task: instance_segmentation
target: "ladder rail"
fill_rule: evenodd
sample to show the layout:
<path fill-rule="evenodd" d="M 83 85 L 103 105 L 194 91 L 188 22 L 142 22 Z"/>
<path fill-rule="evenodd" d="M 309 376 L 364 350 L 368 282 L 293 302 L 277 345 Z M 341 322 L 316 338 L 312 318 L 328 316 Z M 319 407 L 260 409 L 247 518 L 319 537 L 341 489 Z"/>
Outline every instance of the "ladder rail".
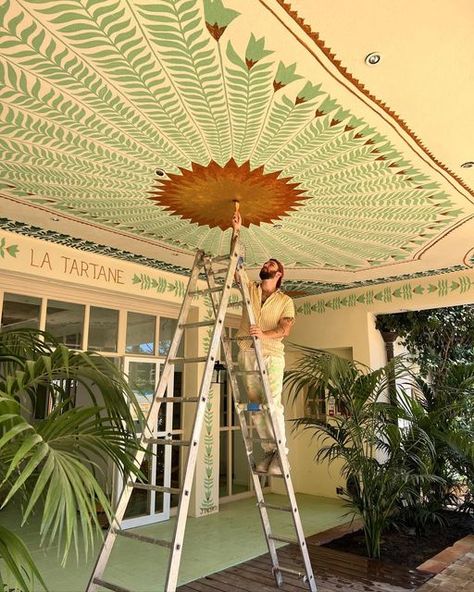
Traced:
<path fill-rule="evenodd" d="M 169 548 L 170 552 L 164 592 L 175 592 L 177 584 L 192 487 L 194 479 L 200 439 L 219 343 L 222 347 L 232 390 L 234 407 L 239 419 L 264 534 L 272 563 L 272 570 L 277 586 L 283 585 L 283 573 L 303 575 L 299 570 L 293 570 L 279 565 L 276 542 L 285 540 L 272 532 L 268 510 L 276 509 L 291 513 L 306 575 L 303 580 L 308 585 L 310 592 L 317 592 L 289 470 L 289 465 L 271 391 L 260 339 L 249 337 L 254 346 L 258 370 L 251 372 L 259 375 L 263 392 L 264 404 L 258 407 L 269 416 L 273 439 L 252 438 L 246 413 L 257 409 L 243 404 L 237 376 L 239 372 L 232 359 L 231 340 L 226 338 L 223 331 L 225 316 L 228 307 L 234 276 L 238 279 L 243 306 L 251 324 L 255 324 L 255 317 L 251 304 L 247 279 L 242 263 L 243 246 L 240 242 L 238 232 L 233 234 L 229 255 L 213 258 L 198 250 L 178 317 L 178 322 L 148 414 L 139 441 L 140 446 L 133 458 L 134 465 L 139 469 L 147 453 L 146 445 L 188 446 L 183 482 L 179 490 L 169 487 L 169 483 L 161 486 L 137 482 L 137 475 L 133 474 L 126 480 L 111 524 L 95 564 L 86 592 L 96 592 L 99 585 L 118 592 L 130 592 L 118 585 L 105 582 L 103 575 L 117 536 L 126 533 L 120 527 L 134 488 L 160 491 L 166 494 L 179 493 L 179 501 L 172 541 L 167 542 L 130 532 L 129 538 Z M 201 376 L 198 396 L 186 399 L 196 403 L 192 432 L 189 441 L 161 439 L 156 436 L 157 422 L 162 402 L 186 401 L 184 397 L 165 396 L 176 360 L 177 352 L 186 328 L 199 328 L 213 326 L 209 347 L 205 357 L 182 359 L 191 363 L 206 362 Z M 275 442 L 282 469 L 289 506 L 281 507 L 265 503 L 261 479 L 257 473 L 253 451 L 252 440 Z M 192 300 L 200 296 L 208 296 L 215 320 L 187 322 Z M 217 273 L 226 272 L 224 281 L 215 282 L 216 270 L 212 269 L 213 262 L 221 266 L 223 262 L 229 262 L 226 269 L 218 268 Z M 207 289 L 196 289 L 202 270 L 207 284 Z"/>
<path fill-rule="evenodd" d="M 161 404 L 160 399 L 164 398 L 173 367 L 170 361 L 177 353 L 184 329 L 178 327 L 187 317 L 191 303 L 189 292 L 193 291 L 198 280 L 200 263 L 203 256 L 202 251 L 197 251 L 191 274 L 178 318 L 178 326 L 169 349 L 161 376 L 150 407 L 142 433 L 139 439 L 140 448 L 135 455 L 134 464 L 139 469 L 145 457 L 146 451 L 146 439 L 152 438 L 156 430 L 156 424 Z M 119 529 L 133 491 L 133 485 L 137 479 L 136 475 L 132 475 L 130 480 L 125 483 L 122 491 L 112 520 L 93 569 L 86 592 L 96 592 L 98 585 L 93 581 L 102 578 L 104 572 L 117 537 L 116 530 Z"/>
<path fill-rule="evenodd" d="M 304 534 L 299 514 L 296 498 L 290 477 L 290 469 L 286 451 L 283 445 L 283 434 L 280 433 L 280 426 L 277 419 L 276 410 L 271 391 L 260 339 L 254 336 L 253 341 L 257 363 L 260 371 L 260 379 L 262 384 L 267 412 L 270 417 L 270 422 L 277 449 L 283 475 L 286 490 L 290 505 L 294 510 L 291 514 L 299 545 L 305 566 L 307 581 L 311 592 L 317 592 L 316 584 L 311 564 Z M 256 325 L 255 315 L 251 303 L 250 295 L 248 287 L 248 279 L 242 266 L 239 266 L 237 273 L 243 299 L 245 311 L 247 313 L 250 325 Z M 266 509 L 259 506 L 259 509 L 266 512 Z M 277 572 L 281 577 L 281 572 Z"/>
<path fill-rule="evenodd" d="M 242 399 L 236 374 L 233 370 L 234 364 L 230 344 L 223 334 L 221 340 L 222 348 L 233 395 L 233 402 L 239 421 L 243 438 L 249 466 L 258 505 L 264 504 L 264 498 L 259 475 L 252 469 L 256 466 L 252 448 L 249 444 L 251 438 L 249 428 L 243 410 L 239 407 L 239 403 Z M 273 571 L 278 585 L 282 585 L 282 578 L 280 573 L 275 570 L 279 565 L 275 542 L 271 537 L 272 531 L 268 513 L 265 507 L 261 507 L 259 512 L 266 541 L 273 567 Z M 206 275 L 207 281 L 210 289 L 214 288 L 215 282 L 213 275 Z M 218 306 L 218 302 L 216 302 L 214 293 L 212 293 L 211 299 L 214 310 Z"/>
<path fill-rule="evenodd" d="M 214 365 L 224 325 L 225 314 L 232 287 L 232 282 L 237 265 L 239 256 L 237 243 L 233 242 L 233 247 L 229 259 L 229 264 L 219 304 L 215 313 L 216 320 L 212 335 L 199 393 L 200 401 L 196 411 L 191 439 L 192 444 L 187 457 L 183 483 L 179 502 L 176 522 L 173 537 L 173 551 L 170 556 L 165 587 L 165 592 L 174 592 L 176 588 L 181 557 L 185 529 L 190 499 L 190 495 L 193 482 L 198 451 L 198 446 L 205 414 L 205 406 L 209 393 Z M 206 261 L 204 263 L 204 269 L 207 275 Z M 211 292 L 211 303 L 213 297 Z"/>

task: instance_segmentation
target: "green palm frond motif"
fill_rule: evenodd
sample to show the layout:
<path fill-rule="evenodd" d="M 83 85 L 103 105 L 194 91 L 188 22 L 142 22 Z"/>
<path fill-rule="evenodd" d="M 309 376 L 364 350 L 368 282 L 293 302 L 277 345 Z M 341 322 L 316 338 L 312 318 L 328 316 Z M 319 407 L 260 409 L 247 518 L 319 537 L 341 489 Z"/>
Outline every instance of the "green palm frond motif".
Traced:
<path fill-rule="evenodd" d="M 278 221 L 278 234 L 264 224 L 244 229 L 248 265 L 256 265 L 273 254 L 287 264 L 354 270 L 407 259 L 463 213 L 453 205 L 448 185 L 418 170 L 416 162 L 407 159 L 406 152 L 358 113 L 349 110 L 316 72 L 309 79 L 275 36 L 258 34 L 258 23 L 243 35 L 241 25 L 246 20 L 246 3 L 229 5 L 226 0 L 65 0 L 5 0 L 0 6 L 0 187 L 2 192 L 98 223 L 191 250 L 201 248 L 212 253 L 226 252 L 230 233 L 199 225 L 170 212 L 149 197 L 159 170 L 172 174 L 214 161 L 223 168 L 232 158 L 239 166 L 249 161 L 253 169 L 279 173 L 279 178 L 298 185 L 301 200 Z"/>
<path fill-rule="evenodd" d="M 272 77 L 273 64 L 267 61 L 261 62 L 261 59 L 270 53 L 264 49 L 263 40 L 257 41 L 252 34 L 248 43 L 245 58 L 241 59 L 229 41 L 226 54 L 231 66 L 227 68 L 226 76 L 227 82 L 229 106 L 232 121 L 233 139 L 233 157 L 239 165 L 248 160 L 255 141 L 255 137 L 262 124 L 268 104 L 273 93 L 269 83 Z"/>
<path fill-rule="evenodd" d="M 154 5 L 141 5 L 140 14 L 144 18 L 146 28 L 173 77 L 177 87 L 182 94 L 194 119 L 198 122 L 204 134 L 212 159 L 224 166 L 231 156 L 231 146 L 227 111 L 218 66 L 218 60 L 215 48 L 204 31 L 202 13 L 196 0 L 164 0 Z"/>

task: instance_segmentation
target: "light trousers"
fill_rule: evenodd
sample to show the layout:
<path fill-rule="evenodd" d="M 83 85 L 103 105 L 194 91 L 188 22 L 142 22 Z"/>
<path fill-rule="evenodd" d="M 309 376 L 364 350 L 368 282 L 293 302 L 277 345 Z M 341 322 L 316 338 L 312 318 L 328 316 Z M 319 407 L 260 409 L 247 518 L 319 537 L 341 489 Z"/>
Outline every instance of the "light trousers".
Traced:
<path fill-rule="evenodd" d="M 285 361 L 283 357 L 275 356 L 264 356 L 264 360 L 272 396 L 275 408 L 276 416 L 283 445 L 287 454 L 284 413 L 284 409 L 282 402 L 283 377 L 284 373 Z M 244 376 L 244 382 L 247 392 L 249 400 L 255 402 L 265 402 L 262 383 L 258 375 L 249 374 Z M 252 412 L 252 417 L 254 425 L 260 438 L 265 439 L 273 439 L 274 436 L 268 412 Z M 258 366 L 255 351 L 252 349 L 239 352 L 238 362 L 241 370 L 258 370 Z M 276 448 L 276 444 L 269 442 L 261 442 L 262 447 L 265 452 L 273 452 Z"/>

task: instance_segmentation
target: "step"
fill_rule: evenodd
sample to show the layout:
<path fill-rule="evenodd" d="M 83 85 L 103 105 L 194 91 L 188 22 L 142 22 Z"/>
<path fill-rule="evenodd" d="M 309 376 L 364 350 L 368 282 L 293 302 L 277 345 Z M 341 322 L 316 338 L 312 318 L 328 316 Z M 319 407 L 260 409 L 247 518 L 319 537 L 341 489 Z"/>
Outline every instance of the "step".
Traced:
<path fill-rule="evenodd" d="M 181 329 L 186 329 L 204 327 L 208 327 L 213 326 L 217 323 L 216 322 L 215 320 L 211 320 L 207 321 L 193 322 L 180 324 L 179 327 Z"/>
<path fill-rule="evenodd" d="M 113 532 L 120 536 L 128 538 L 142 542 L 144 542 L 164 547 L 168 548 L 172 548 L 173 545 L 172 542 L 143 535 L 131 532 L 127 530 L 121 530 L 117 529 Z"/>
<path fill-rule="evenodd" d="M 194 296 L 209 295 L 207 294 L 222 292 L 224 288 L 223 286 L 216 286 L 218 287 L 214 287 L 201 290 L 197 290 L 189 292 L 189 295 Z"/>
<path fill-rule="evenodd" d="M 191 442 L 190 441 L 182 440 L 177 440 L 161 438 L 150 438 L 145 440 L 146 444 L 168 445 L 177 446 L 190 446 Z"/>
<path fill-rule="evenodd" d="M 288 574 L 293 575 L 297 577 L 302 579 L 305 583 L 307 581 L 307 577 L 306 573 L 300 571 L 285 567 L 281 566 L 277 566 L 272 568 L 274 572 L 279 572 Z"/>
<path fill-rule="evenodd" d="M 172 358 L 168 360 L 171 363 L 181 363 L 179 362 L 186 363 L 198 363 L 207 362 L 208 358 L 209 357 L 203 356 L 205 357 L 187 358 Z"/>
<path fill-rule="evenodd" d="M 181 493 L 181 489 L 155 485 L 138 482 L 129 482 L 128 485 L 136 489 L 160 492 L 162 493 L 179 494 Z"/>
<path fill-rule="evenodd" d="M 279 506 L 271 504 L 268 504 L 264 502 L 257 503 L 257 505 L 261 508 L 269 509 L 279 511 L 289 512 L 289 513 L 293 512 L 297 513 L 297 508 L 295 507 L 294 509 L 289 506 Z"/>
<path fill-rule="evenodd" d="M 299 541 L 296 539 L 289 537 L 282 536 L 278 535 L 269 535 L 268 538 L 275 541 L 282 542 L 290 544 L 294 544 L 299 545 Z"/>
<path fill-rule="evenodd" d="M 199 402 L 200 398 L 198 397 L 164 397 L 160 398 L 157 398 L 156 401 L 162 403 L 191 403 Z"/>
<path fill-rule="evenodd" d="M 93 583 L 105 588 L 114 592 L 132 592 L 132 591 L 119 585 L 108 582 L 99 578 L 93 578 Z"/>
<path fill-rule="evenodd" d="M 231 259 L 231 255 L 227 254 L 227 255 L 218 256 L 210 258 L 209 261 L 212 263 L 218 263 L 228 261 L 232 260 Z"/>
<path fill-rule="evenodd" d="M 239 410 L 241 410 L 251 412 L 256 412 L 265 411 L 269 410 L 267 405 L 255 402 L 249 402 L 247 403 L 238 403 L 237 406 Z"/>

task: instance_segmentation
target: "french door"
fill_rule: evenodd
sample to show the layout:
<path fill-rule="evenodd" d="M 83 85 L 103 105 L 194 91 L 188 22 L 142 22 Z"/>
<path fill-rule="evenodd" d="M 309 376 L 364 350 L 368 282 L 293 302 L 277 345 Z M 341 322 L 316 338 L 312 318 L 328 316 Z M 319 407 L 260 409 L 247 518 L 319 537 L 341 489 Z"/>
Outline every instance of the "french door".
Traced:
<path fill-rule="evenodd" d="M 134 489 L 123 522 L 122 528 L 132 528 L 166 520 L 170 518 L 171 495 L 167 493 Z M 146 417 L 157 386 L 164 361 L 156 359 L 146 359 L 135 357 L 124 357 L 124 371 L 130 386 L 134 392 Z M 153 444 L 149 446 L 141 468 L 149 484 L 170 487 L 171 483 L 172 461 L 172 447 Z M 154 428 L 153 438 L 164 438 L 174 433 L 173 428 L 173 404 L 161 405 L 158 423 Z M 168 384 L 167 394 L 174 394 L 174 376 L 172 375 Z"/>

